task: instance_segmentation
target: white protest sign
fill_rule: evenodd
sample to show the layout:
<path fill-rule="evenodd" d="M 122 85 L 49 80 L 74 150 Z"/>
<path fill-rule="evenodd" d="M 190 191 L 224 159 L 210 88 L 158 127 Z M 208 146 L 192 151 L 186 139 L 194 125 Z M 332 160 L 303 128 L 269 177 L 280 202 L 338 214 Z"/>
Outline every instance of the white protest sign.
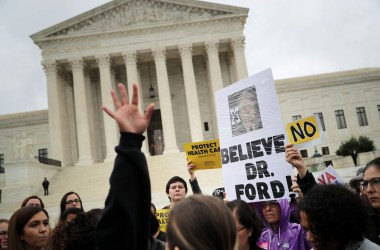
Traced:
<path fill-rule="evenodd" d="M 293 194 L 290 188 L 292 184 L 292 166 L 285 161 L 285 127 L 281 116 L 271 69 L 268 69 L 225 88 L 215 93 L 220 144 L 220 148 L 225 189 L 229 200 L 240 199 L 250 202 L 254 202 L 284 198 L 288 198 Z"/>
<path fill-rule="evenodd" d="M 335 170 L 330 164 L 326 169 L 322 171 L 321 175 L 317 178 L 317 183 L 320 184 L 324 185 L 327 184 L 343 184 L 344 182 Z"/>

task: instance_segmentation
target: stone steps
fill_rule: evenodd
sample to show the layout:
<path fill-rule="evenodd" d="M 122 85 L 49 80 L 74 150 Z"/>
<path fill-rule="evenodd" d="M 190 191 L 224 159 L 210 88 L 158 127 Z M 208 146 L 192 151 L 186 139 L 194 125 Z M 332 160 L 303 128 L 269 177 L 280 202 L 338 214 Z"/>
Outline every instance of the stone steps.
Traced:
<path fill-rule="evenodd" d="M 75 191 L 80 195 L 83 202 L 83 206 L 86 211 L 95 208 L 103 208 L 105 199 L 108 193 L 109 187 L 109 179 L 113 166 L 113 162 L 111 163 L 101 163 L 85 166 L 64 167 L 54 178 L 50 179 L 49 196 L 43 196 L 43 191 L 42 186 L 34 187 L 35 191 L 31 191 L 29 195 L 35 194 L 41 197 L 50 216 L 53 225 L 59 215 L 59 207 L 61 198 L 66 192 Z M 151 181 L 152 195 L 152 201 L 158 209 L 170 204 L 165 192 L 165 187 L 168 180 L 173 176 L 177 175 L 183 178 L 188 182 L 189 176 L 186 165 L 186 157 L 184 152 L 175 154 L 147 157 Z M 223 186 L 223 178 L 221 169 L 213 169 L 211 170 L 205 170 L 197 171 L 196 174 L 199 184 L 204 194 L 211 195 L 213 190 Z M 18 209 L 21 205 L 22 200 L 27 196 L 19 196 L 19 202 L 10 202 L 4 201 L 0 206 L 0 218 L 10 218 L 13 212 Z M 357 168 L 345 168 L 337 169 L 338 173 L 346 181 L 355 176 Z M 192 194 L 190 186 L 188 183 L 188 195 Z M 313 174 L 317 176 L 319 172 Z"/>

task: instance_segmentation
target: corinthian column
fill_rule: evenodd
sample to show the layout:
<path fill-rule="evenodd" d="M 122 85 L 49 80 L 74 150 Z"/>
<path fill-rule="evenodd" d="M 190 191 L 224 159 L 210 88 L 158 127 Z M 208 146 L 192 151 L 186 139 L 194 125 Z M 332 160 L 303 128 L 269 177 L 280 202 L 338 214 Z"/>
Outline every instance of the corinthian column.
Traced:
<path fill-rule="evenodd" d="M 132 88 L 133 83 L 138 84 L 139 88 L 139 104 L 138 102 L 140 112 L 142 112 L 143 111 L 142 92 L 141 84 L 139 80 L 138 72 L 137 67 L 137 55 L 136 51 L 127 51 L 123 53 L 123 56 L 126 67 L 127 76 L 128 90 L 129 97 L 131 100 L 133 87 Z"/>
<path fill-rule="evenodd" d="M 178 46 L 182 62 L 183 73 L 185 90 L 186 95 L 186 99 L 191 136 L 193 142 L 199 141 L 203 141 L 203 132 L 201 124 L 201 118 L 198 98 L 197 89 L 194 72 L 192 57 L 192 48 L 191 44 L 183 44 Z"/>
<path fill-rule="evenodd" d="M 138 84 L 139 88 L 138 96 L 139 98 L 138 106 L 140 113 L 144 114 L 144 109 L 143 96 L 142 91 L 143 91 L 141 83 L 139 80 L 139 75 L 137 67 L 137 54 L 135 50 L 131 50 L 123 52 L 123 56 L 126 67 L 128 88 L 129 98 L 131 100 L 133 92 L 133 86 L 132 88 L 133 83 L 134 83 Z M 149 153 L 149 149 L 148 147 L 147 140 L 143 140 L 142 150 L 145 154 Z M 144 134 L 146 137 L 146 132 Z"/>
<path fill-rule="evenodd" d="M 114 107 L 113 101 L 110 92 L 113 87 L 112 83 L 111 66 L 111 60 L 109 55 L 98 55 L 96 58 L 99 67 L 101 92 L 102 105 L 110 108 Z M 116 125 L 113 119 L 104 112 L 103 113 L 104 131 L 105 135 L 106 151 L 106 157 L 103 162 L 110 162 L 114 161 L 116 154 L 114 148 L 118 143 L 118 130 Z"/>
<path fill-rule="evenodd" d="M 77 137 L 79 158 L 76 165 L 86 165 L 94 163 L 93 153 L 91 149 L 91 139 L 94 135 L 90 134 L 90 128 L 89 113 L 87 101 L 87 95 L 88 90 L 86 89 L 84 73 L 84 63 L 82 58 L 74 58 L 70 60 L 71 68 L 72 66 L 74 92 L 75 112 L 77 133 Z"/>
<path fill-rule="evenodd" d="M 223 88 L 223 82 L 219 58 L 218 46 L 219 44 L 217 40 L 211 40 L 213 41 L 209 41 L 205 42 L 205 46 L 207 54 L 208 60 L 208 66 L 210 73 L 210 79 L 211 83 L 212 91 L 213 94 L 217 91 Z"/>
<path fill-rule="evenodd" d="M 70 137 L 67 128 L 68 127 L 67 110 L 65 104 L 65 87 L 60 80 L 57 72 L 59 67 L 54 61 L 44 61 L 42 64 L 45 72 L 47 83 L 48 100 L 49 134 L 50 143 L 49 150 L 49 158 L 61 161 L 62 166 L 68 166 L 73 164 L 71 155 L 70 146 L 69 140 L 66 139 Z"/>
<path fill-rule="evenodd" d="M 167 71 L 166 60 L 166 51 L 165 47 L 159 47 L 152 50 L 152 54 L 154 58 L 156 67 L 157 82 L 159 95 L 159 100 L 160 104 L 163 127 L 164 139 L 165 143 L 164 154 L 180 152 L 179 151 L 176 140 L 176 136 L 174 123 L 173 112 L 171 101 L 171 97 Z"/>
<path fill-rule="evenodd" d="M 245 41 L 244 37 L 236 37 L 231 39 L 231 49 L 233 50 L 235 65 L 237 75 L 237 79 L 238 81 L 248 77 L 248 74 L 246 62 L 244 51 L 244 41 Z"/>
<path fill-rule="evenodd" d="M 209 71 L 211 99 L 213 105 L 212 105 L 214 130 L 215 137 L 219 136 L 218 135 L 217 124 L 216 112 L 215 101 L 215 92 L 223 88 L 223 82 L 219 58 L 218 45 L 219 45 L 217 40 L 211 40 L 213 41 L 209 41 L 205 42 L 205 46 L 207 54 L 207 64 Z"/>

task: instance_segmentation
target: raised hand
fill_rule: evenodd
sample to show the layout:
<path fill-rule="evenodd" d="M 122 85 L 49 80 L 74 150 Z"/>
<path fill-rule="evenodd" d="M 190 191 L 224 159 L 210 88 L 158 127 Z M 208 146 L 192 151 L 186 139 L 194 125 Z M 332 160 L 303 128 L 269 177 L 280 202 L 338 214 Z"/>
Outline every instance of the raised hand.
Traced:
<path fill-rule="evenodd" d="M 287 162 L 291 164 L 292 166 L 296 168 L 299 174 L 301 179 L 306 175 L 307 169 L 307 168 L 301 155 L 299 151 L 295 148 L 293 144 L 287 144 L 285 147 L 285 154 Z"/>
<path fill-rule="evenodd" d="M 141 114 L 138 109 L 138 88 L 136 84 L 133 84 L 133 90 L 132 101 L 133 102 L 129 103 L 128 96 L 127 92 L 123 84 L 119 83 L 118 86 L 121 96 L 121 100 L 120 100 L 115 90 L 111 90 L 111 94 L 116 110 L 115 112 L 110 109 L 106 107 L 103 107 L 103 110 L 117 122 L 120 132 L 127 132 L 139 134 L 143 134 L 147 128 L 149 124 L 154 108 L 154 103 L 149 104 L 144 115 Z"/>
<path fill-rule="evenodd" d="M 187 163 L 187 169 L 190 175 L 191 182 L 192 181 L 195 179 L 195 172 L 194 174 L 196 166 L 191 160 L 188 160 Z"/>

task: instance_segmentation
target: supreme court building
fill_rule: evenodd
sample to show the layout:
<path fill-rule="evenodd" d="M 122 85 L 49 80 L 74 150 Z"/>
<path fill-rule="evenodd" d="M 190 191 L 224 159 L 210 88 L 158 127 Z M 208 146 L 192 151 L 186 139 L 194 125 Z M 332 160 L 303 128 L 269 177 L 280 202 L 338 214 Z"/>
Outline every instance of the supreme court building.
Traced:
<path fill-rule="evenodd" d="M 61 160 L 63 166 L 76 165 L 88 165 L 96 162 L 113 161 L 115 156 L 114 146 L 118 144 L 118 131 L 115 122 L 102 111 L 101 106 L 113 107 L 110 91 L 118 82 L 125 83 L 129 91 L 133 83 L 139 84 L 141 102 L 139 104 L 141 113 L 150 102 L 155 102 L 156 106 L 151 124 L 146 135 L 148 139 L 144 146 L 144 152 L 154 155 L 176 153 L 182 150 L 183 142 L 200 141 L 218 137 L 213 92 L 248 76 L 244 50 L 244 41 L 243 30 L 249 9 L 191 0 L 115 0 L 32 35 L 31 37 L 41 50 L 43 67 L 46 75 L 48 92 L 49 142 L 49 158 Z"/>
<path fill-rule="evenodd" d="M 107 193 L 108 178 L 115 155 L 114 147 L 118 144 L 118 130 L 114 120 L 102 111 L 102 106 L 113 107 L 110 90 L 115 89 L 118 82 L 124 83 L 129 91 L 133 83 L 139 84 L 139 107 L 142 113 L 149 103 L 154 102 L 156 107 L 144 141 L 143 150 L 147 157 L 151 179 L 153 203 L 160 206 L 168 203 L 164 188 L 168 179 L 174 175 L 187 176 L 186 157 L 182 150 L 184 143 L 218 138 L 214 98 L 214 92 L 248 76 L 244 50 L 244 26 L 249 9 L 191 0 L 115 0 L 32 35 L 32 40 L 40 48 L 42 56 L 42 68 L 45 72 L 48 92 L 48 109 L 0 116 L 0 199 L 9 204 L 0 204 L 0 212 L 11 214 L 25 196 L 41 192 L 42 177 L 53 179 L 51 194 L 44 198 L 45 205 L 50 208 L 49 215 L 57 212 L 56 206 L 68 188 L 80 193 L 83 200 L 87 201 L 86 208 L 102 207 Z M 354 136 L 365 135 L 374 140 L 376 146 L 380 148 L 380 68 L 370 68 L 285 79 L 275 81 L 284 123 L 316 114 L 322 119 L 326 138 L 325 143 L 316 147 L 322 155 L 321 160 L 335 160 L 334 154 L 342 141 Z M 223 185 L 221 169 L 196 172 L 205 194 Z M 39 163 L 43 159 L 59 161 L 61 168 Z M 310 160 L 315 152 L 313 147 L 300 153 Z M 364 164 L 371 155 L 359 163 Z M 380 155 L 378 150 L 373 156 Z"/>

